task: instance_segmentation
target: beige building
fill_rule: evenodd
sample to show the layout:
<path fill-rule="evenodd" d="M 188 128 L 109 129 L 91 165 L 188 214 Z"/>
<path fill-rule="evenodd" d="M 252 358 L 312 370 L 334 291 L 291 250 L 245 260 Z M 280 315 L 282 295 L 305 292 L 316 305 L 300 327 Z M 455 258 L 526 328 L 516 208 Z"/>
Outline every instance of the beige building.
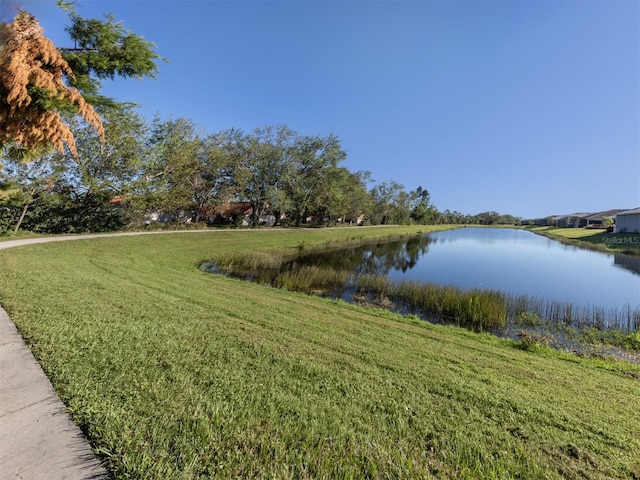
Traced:
<path fill-rule="evenodd" d="M 615 232 L 620 233 L 640 233 L 640 207 L 634 209 L 620 212 L 616 215 L 616 219 L 615 223 L 616 225 Z"/>

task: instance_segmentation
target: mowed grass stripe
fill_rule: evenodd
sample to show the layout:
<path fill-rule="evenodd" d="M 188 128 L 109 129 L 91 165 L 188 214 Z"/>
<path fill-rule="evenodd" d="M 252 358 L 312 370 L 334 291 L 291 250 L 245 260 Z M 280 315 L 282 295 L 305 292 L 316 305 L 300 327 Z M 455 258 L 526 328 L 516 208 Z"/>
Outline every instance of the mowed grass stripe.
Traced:
<path fill-rule="evenodd" d="M 635 367 L 547 352 L 536 354 L 516 349 L 513 342 L 454 328 L 435 326 L 382 311 L 280 290 L 199 272 L 197 265 L 215 253 L 247 249 L 290 248 L 357 236 L 393 234 L 393 229 L 354 229 L 349 231 L 233 232 L 116 238 L 32 246 L 0 253 L 0 297 L 76 419 L 117 478 L 363 478 L 632 478 L 640 473 L 640 423 L 637 412 L 640 384 Z"/>

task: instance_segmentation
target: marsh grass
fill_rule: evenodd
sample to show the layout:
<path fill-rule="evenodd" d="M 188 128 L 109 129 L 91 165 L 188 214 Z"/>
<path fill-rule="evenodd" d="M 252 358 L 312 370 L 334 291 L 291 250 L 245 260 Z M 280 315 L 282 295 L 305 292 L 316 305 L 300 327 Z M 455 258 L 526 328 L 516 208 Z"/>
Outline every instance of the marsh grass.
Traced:
<path fill-rule="evenodd" d="M 326 251 L 346 248 L 361 240 L 351 238 L 342 243 L 331 242 L 306 248 L 303 254 L 300 249 L 258 251 L 221 255 L 205 265 L 205 269 L 290 290 L 348 299 L 356 294 L 360 302 L 365 297 L 371 303 L 418 315 L 430 321 L 461 326 L 477 332 L 486 331 L 497 332 L 508 324 L 512 325 L 527 324 L 531 326 L 567 326 L 580 329 L 593 328 L 604 330 L 640 331 L 640 308 L 627 305 L 619 307 L 580 306 L 569 302 L 542 299 L 534 296 L 506 294 L 498 291 L 477 289 L 467 290 L 448 285 L 441 285 L 411 281 L 396 281 L 382 275 L 366 274 L 358 275 L 336 267 L 301 264 L 296 265 L 296 259 L 305 254 L 318 254 Z M 384 241 L 397 240 L 398 235 L 387 237 Z"/>
<path fill-rule="evenodd" d="M 583 343 L 599 345 L 599 344 L 616 346 L 632 352 L 640 352 L 640 332 L 636 332 L 615 330 L 605 330 L 594 328 L 586 328 L 579 331 L 579 341 Z"/>
<path fill-rule="evenodd" d="M 325 295 L 342 298 L 347 290 L 355 291 L 357 295 L 370 297 L 372 303 L 385 308 L 396 308 L 432 319 L 437 319 L 441 323 L 455 324 L 476 331 L 490 331 L 505 325 L 505 296 L 501 292 L 482 290 L 465 290 L 449 286 L 442 286 L 409 281 L 394 281 L 382 275 L 357 275 L 342 269 L 324 266 L 306 265 L 296 266 L 294 262 L 296 254 L 279 251 L 270 251 L 224 255 L 204 264 L 203 269 L 216 273 L 223 273 L 237 278 L 246 279 L 293 291 Z M 327 246 L 319 246 L 312 251 L 317 254 Z"/>
<path fill-rule="evenodd" d="M 388 235 L 389 228 L 326 231 L 185 233 L 43 244 L 0 252 L 0 299 L 73 416 L 115 479 L 182 479 L 427 478 L 632 479 L 640 477 L 637 401 L 640 396 L 640 366 L 549 351 L 523 351 L 519 342 L 428 323 L 379 309 L 272 288 L 197 270 L 202 260 L 221 254 L 294 248 L 303 240 L 307 248 L 332 240 L 336 242 L 357 234 L 370 238 Z"/>
<path fill-rule="evenodd" d="M 470 329 L 477 332 L 486 331 L 491 331 L 504 326 L 506 322 L 504 296 L 501 292 L 482 290 L 465 290 L 449 286 L 442 286 L 430 283 L 423 283 L 412 281 L 394 281 L 385 277 L 368 275 L 356 278 L 354 282 L 359 295 L 366 294 L 383 295 L 390 299 L 396 306 L 401 304 L 401 310 L 405 310 L 440 323 L 452 324 Z"/>
<path fill-rule="evenodd" d="M 335 297 L 339 297 L 349 279 L 349 274 L 345 270 L 330 268 L 323 268 L 311 265 L 305 265 L 298 268 L 288 270 L 278 275 L 273 283 L 274 286 L 293 291 L 297 291 L 318 293 Z"/>
<path fill-rule="evenodd" d="M 627 305 L 616 307 L 604 307 L 593 305 L 577 305 L 573 303 L 542 299 L 534 296 L 520 295 L 507 295 L 505 299 L 507 315 L 511 322 L 516 324 L 531 322 L 538 324 L 533 326 L 537 326 L 543 324 L 555 326 L 564 325 L 581 329 L 588 328 L 594 328 L 602 330 L 640 331 L 640 308 Z"/>

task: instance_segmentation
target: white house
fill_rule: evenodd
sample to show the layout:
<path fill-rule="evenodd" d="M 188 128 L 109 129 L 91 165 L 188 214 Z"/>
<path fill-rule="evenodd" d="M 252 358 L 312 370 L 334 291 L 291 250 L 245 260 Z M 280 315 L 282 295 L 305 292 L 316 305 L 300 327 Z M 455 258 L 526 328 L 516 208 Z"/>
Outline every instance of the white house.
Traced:
<path fill-rule="evenodd" d="M 617 213 L 616 217 L 615 226 L 616 224 L 615 232 L 620 233 L 640 233 L 640 207 L 630 210 L 624 211 Z"/>

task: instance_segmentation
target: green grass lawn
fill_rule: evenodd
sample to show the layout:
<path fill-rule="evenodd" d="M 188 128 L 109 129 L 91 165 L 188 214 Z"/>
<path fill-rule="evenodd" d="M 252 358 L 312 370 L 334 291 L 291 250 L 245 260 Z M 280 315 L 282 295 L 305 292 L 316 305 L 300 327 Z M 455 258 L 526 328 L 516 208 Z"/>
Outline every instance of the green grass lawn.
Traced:
<path fill-rule="evenodd" d="M 36 245 L 0 252 L 0 303 L 7 309 L 79 425 L 116 478 L 172 479 L 193 478 L 586 478 L 591 479 L 640 478 L 640 366 L 583 358 L 544 349 L 522 350 L 516 342 L 451 327 L 436 326 L 383 311 L 271 288 L 198 271 L 199 262 L 221 252 L 289 247 L 414 231 L 417 227 L 320 230 L 226 231 L 96 239 Z"/>
<path fill-rule="evenodd" d="M 565 243 L 570 243 L 585 247 L 603 251 L 636 255 L 640 255 L 640 234 L 634 233 L 609 233 L 604 230 L 596 229 L 574 228 L 536 227 L 527 227 L 528 230 L 541 234 Z"/>

